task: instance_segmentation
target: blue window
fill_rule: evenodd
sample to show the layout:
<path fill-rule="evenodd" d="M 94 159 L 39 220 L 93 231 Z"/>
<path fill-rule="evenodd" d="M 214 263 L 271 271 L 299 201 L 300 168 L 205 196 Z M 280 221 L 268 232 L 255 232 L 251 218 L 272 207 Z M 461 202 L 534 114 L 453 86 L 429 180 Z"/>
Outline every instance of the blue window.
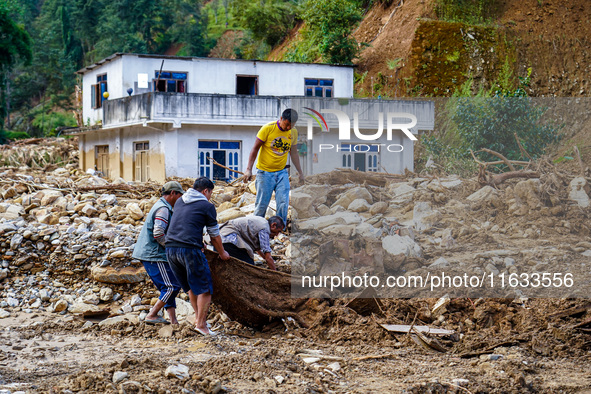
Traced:
<path fill-rule="evenodd" d="M 240 149 L 240 142 L 238 141 L 220 141 L 220 149 Z"/>
<path fill-rule="evenodd" d="M 319 79 L 305 78 L 305 97 L 333 97 L 333 89 L 334 79 Z"/>
<path fill-rule="evenodd" d="M 199 141 L 198 144 L 198 148 L 201 149 L 218 149 L 218 141 Z"/>

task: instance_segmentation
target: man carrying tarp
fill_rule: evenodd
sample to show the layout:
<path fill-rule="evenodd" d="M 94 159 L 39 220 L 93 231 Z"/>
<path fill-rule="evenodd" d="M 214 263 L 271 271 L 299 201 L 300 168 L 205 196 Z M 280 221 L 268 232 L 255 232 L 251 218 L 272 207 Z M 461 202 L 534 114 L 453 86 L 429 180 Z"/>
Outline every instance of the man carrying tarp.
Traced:
<path fill-rule="evenodd" d="M 254 264 L 254 252 L 257 252 L 260 256 L 264 258 L 268 266 L 272 270 L 276 270 L 275 262 L 271 254 L 270 239 L 274 238 L 285 228 L 284 221 L 278 216 L 274 216 L 266 220 L 259 216 L 248 216 L 231 220 L 225 223 L 220 226 L 220 233 L 224 248 L 231 256 L 250 264 Z"/>
<path fill-rule="evenodd" d="M 206 320 L 213 291 L 213 283 L 208 263 L 203 251 L 203 229 L 206 228 L 212 243 L 222 260 L 230 260 L 230 255 L 224 250 L 219 232 L 216 209 L 213 204 L 209 202 L 213 193 L 214 183 L 206 177 L 196 179 L 193 186 L 176 202 L 175 211 L 166 238 L 166 248 L 167 258 L 173 271 L 183 290 L 189 294 L 190 301 L 195 313 L 195 319 L 194 330 L 204 335 L 213 335 L 207 325 Z"/>

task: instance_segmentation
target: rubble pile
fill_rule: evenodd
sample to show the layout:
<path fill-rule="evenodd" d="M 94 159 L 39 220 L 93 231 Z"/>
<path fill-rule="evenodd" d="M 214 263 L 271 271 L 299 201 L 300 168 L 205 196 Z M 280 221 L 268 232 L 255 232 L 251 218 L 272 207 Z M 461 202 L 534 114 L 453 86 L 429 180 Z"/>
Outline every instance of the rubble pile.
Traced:
<path fill-rule="evenodd" d="M 278 319 L 257 330 L 238 324 L 214 306 L 209 322 L 227 336 L 200 342 L 188 327 L 152 327 L 142 321 L 158 294 L 139 262 L 130 257 L 146 214 L 158 199 L 160 185 L 110 180 L 81 172 L 74 164 L 42 171 L 23 167 L 3 169 L 0 175 L 0 322 L 20 321 L 22 326 L 1 331 L 0 366 L 25 361 L 36 364 L 41 377 L 76 351 L 75 345 L 97 355 L 94 371 L 86 363 L 47 380 L 63 390 L 112 392 L 138 388 L 147 391 L 221 392 L 229 382 L 239 389 L 273 387 L 286 392 L 323 391 L 365 391 L 357 382 L 377 371 L 385 377 L 400 376 L 399 384 L 414 393 L 430 389 L 450 392 L 459 386 L 476 393 L 500 387 L 520 391 L 551 387 L 536 377 L 551 358 L 584 357 L 590 346 L 591 312 L 585 300 L 561 299 L 533 299 L 515 292 L 505 299 L 455 297 L 451 295 L 403 299 L 398 292 L 380 301 L 368 293 L 358 299 L 311 299 L 306 305 L 308 327 L 293 317 Z M 289 235 L 282 234 L 271 242 L 280 271 L 293 274 L 418 275 L 428 269 L 473 270 L 485 274 L 520 273 L 523 266 L 540 271 L 561 269 L 581 276 L 591 254 L 589 218 L 589 188 L 586 178 L 545 170 L 535 179 L 512 179 L 494 187 L 480 184 L 478 180 L 453 177 L 385 176 L 359 174 L 351 171 L 337 171 L 308 178 L 306 184 L 292 189 L 290 214 L 292 225 Z M 253 184 L 218 182 L 213 198 L 221 222 L 253 213 L 256 190 Z M 177 298 L 177 314 L 182 321 L 193 312 L 184 292 Z M 436 368 L 448 368 L 449 379 L 425 382 L 421 374 L 432 377 Z M 190 188 L 194 179 L 175 179 Z M 242 281 L 254 294 L 257 287 Z M 574 358 L 564 368 L 577 367 Z M 112 345 L 114 336 L 123 349 Z M 266 214 L 274 214 L 274 201 Z M 81 342 L 71 345 L 68 336 Z M 54 341 L 59 336 L 66 344 Z"/>
<path fill-rule="evenodd" d="M 62 166 L 69 164 L 78 164 L 77 138 L 64 139 L 62 138 L 32 138 L 30 139 L 18 140 L 6 145 L 0 145 L 0 166 L 5 167 L 17 167 L 44 168 Z"/>

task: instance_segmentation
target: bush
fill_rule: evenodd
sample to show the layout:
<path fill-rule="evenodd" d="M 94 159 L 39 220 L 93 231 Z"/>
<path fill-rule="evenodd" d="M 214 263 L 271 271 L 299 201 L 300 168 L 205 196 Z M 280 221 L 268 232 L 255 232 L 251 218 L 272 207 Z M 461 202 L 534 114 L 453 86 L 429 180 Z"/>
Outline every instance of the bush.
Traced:
<path fill-rule="evenodd" d="M 353 59 L 359 52 L 360 48 L 356 40 L 349 36 L 352 30 L 362 18 L 361 12 L 356 2 L 349 0 L 308 0 L 304 5 L 304 10 L 302 16 L 306 24 L 302 32 L 302 40 L 290 48 L 290 52 L 286 56 L 286 60 L 311 62 L 317 60 L 318 54 L 324 62 L 336 64 L 351 64 Z"/>

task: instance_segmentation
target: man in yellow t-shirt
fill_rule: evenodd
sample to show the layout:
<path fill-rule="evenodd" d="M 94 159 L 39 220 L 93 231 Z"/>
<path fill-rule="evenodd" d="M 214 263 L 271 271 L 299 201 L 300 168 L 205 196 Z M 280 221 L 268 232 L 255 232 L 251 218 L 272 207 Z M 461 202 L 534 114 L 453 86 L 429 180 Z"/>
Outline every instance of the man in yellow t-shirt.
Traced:
<path fill-rule="evenodd" d="M 288 152 L 291 156 L 291 159 L 299 174 L 299 178 L 303 182 L 304 176 L 302 171 L 296 146 L 297 142 L 297 130 L 293 128 L 298 118 L 297 112 L 292 109 L 286 109 L 279 120 L 266 124 L 259 131 L 253 147 L 250 153 L 247 167 L 244 174 L 245 181 L 249 181 L 252 175 L 252 168 L 258 154 L 256 181 L 256 188 L 257 192 L 255 204 L 255 215 L 264 217 L 273 192 L 274 192 L 277 205 L 277 214 L 286 224 L 289 202 L 289 194 L 290 190 L 289 175 L 286 166 Z"/>

